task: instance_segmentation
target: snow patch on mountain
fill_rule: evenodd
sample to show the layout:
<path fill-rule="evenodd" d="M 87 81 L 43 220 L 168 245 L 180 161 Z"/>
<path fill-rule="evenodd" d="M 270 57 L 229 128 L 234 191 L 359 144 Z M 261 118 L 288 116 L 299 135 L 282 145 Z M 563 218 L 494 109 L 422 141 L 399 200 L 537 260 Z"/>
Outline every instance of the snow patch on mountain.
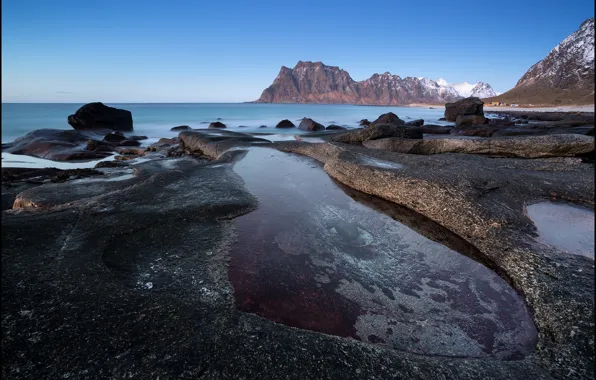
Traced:
<path fill-rule="evenodd" d="M 455 92 L 458 96 L 463 97 L 468 97 L 472 96 L 481 98 L 485 98 L 489 97 L 496 96 L 495 92 L 489 84 L 481 81 L 475 84 L 471 84 L 467 82 L 457 83 L 453 84 L 449 84 L 445 79 L 441 78 L 435 83 L 446 89 L 450 89 Z"/>

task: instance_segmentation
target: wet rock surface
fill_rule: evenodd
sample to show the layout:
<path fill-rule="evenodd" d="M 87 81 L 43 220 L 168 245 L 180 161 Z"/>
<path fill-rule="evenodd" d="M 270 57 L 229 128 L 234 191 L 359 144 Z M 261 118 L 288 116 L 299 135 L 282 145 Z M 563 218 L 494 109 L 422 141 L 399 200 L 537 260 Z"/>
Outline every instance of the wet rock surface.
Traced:
<path fill-rule="evenodd" d="M 536 203 L 549 199 L 559 199 L 593 209 L 594 201 L 594 167 L 575 158 L 534 159 L 492 158 L 462 154 L 426 156 L 401 154 L 367 149 L 356 145 L 284 142 L 274 144 L 278 149 L 307 155 L 325 163 L 325 171 L 337 180 L 350 187 L 407 207 L 422 214 L 447 228 L 477 248 L 485 259 L 484 263 L 508 280 L 527 299 L 539 332 L 537 351 L 533 359 L 537 366 L 547 370 L 553 377 L 565 377 L 588 378 L 594 375 L 594 312 L 594 259 L 571 254 L 539 240 L 536 227 L 525 213 L 525 205 Z M 403 165 L 398 169 L 363 164 L 362 155 Z"/>
<path fill-rule="evenodd" d="M 369 148 L 378 149 L 401 153 L 420 154 L 460 153 L 489 155 L 493 156 L 535 158 L 544 157 L 572 157 L 586 155 L 594 152 L 595 143 L 593 138 L 581 135 L 566 134 L 562 135 L 531 136 L 467 139 L 443 138 L 418 140 L 398 138 L 386 138 L 366 141 L 362 144 Z"/>
<path fill-rule="evenodd" d="M 471 97 L 462 99 L 452 103 L 445 104 L 445 110 L 444 114 L 446 121 L 452 122 L 456 122 L 458 116 L 467 116 L 469 115 L 484 119 L 484 112 L 483 107 L 484 103 L 480 99 L 476 97 Z"/>
<path fill-rule="evenodd" d="M 536 331 L 522 299 L 497 275 L 479 263 L 426 238 L 388 216 L 360 204 L 345 193 L 312 161 L 262 148 L 250 150 L 246 157 L 235 165 L 235 171 L 244 179 L 247 189 L 258 198 L 260 205 L 257 210 L 237 219 L 238 240 L 231 252 L 230 275 L 238 308 L 290 326 L 356 339 L 389 348 L 421 354 L 460 357 L 498 357 L 504 359 L 519 359 L 534 349 Z"/>
<path fill-rule="evenodd" d="M 380 125 L 374 125 L 361 129 L 356 129 L 334 135 L 329 138 L 330 141 L 356 144 L 361 143 L 364 141 L 372 140 L 389 137 L 397 137 L 415 139 L 422 139 L 423 135 L 422 131 L 414 128 L 403 126 L 398 126 L 390 124 L 382 124 Z"/>
<path fill-rule="evenodd" d="M 3 377 L 18 379 L 43 378 L 112 378 L 385 379 L 392 378 L 507 379 L 592 378 L 594 374 L 594 259 L 566 252 L 540 239 L 539 230 L 524 212 L 526 206 L 555 198 L 594 209 L 594 167 L 576 158 L 533 159 L 492 158 L 469 154 L 407 155 L 336 143 L 278 142 L 222 130 L 186 131 L 164 144 L 165 151 L 147 152 L 148 162 L 102 169 L 103 175 L 39 184 L 19 192 L 13 210 L 4 211 L 2 229 L 2 297 Z M 267 313 L 283 311 L 290 315 L 294 301 L 300 305 L 301 329 L 239 310 L 233 306 L 263 304 Z M 519 331 L 525 312 L 517 306 L 521 296 L 527 302 L 538 331 L 538 345 L 531 344 L 531 325 L 519 334 L 494 334 L 499 331 Z M 313 157 L 322 162 L 328 175 L 351 188 L 338 193 L 339 186 L 324 176 L 318 164 L 294 155 L 290 164 L 275 150 L 258 146 L 268 146 Z M 257 249 L 238 253 L 239 236 L 267 252 L 281 252 L 260 266 Z M 245 174 L 240 167 L 254 159 L 254 151 L 266 152 L 261 170 L 251 164 Z M 265 184 L 277 157 L 284 178 Z M 270 285 L 277 292 L 270 300 L 237 296 L 262 293 Z M 266 186 L 280 190 L 271 194 L 271 206 L 259 191 Z M 461 274 L 442 278 L 438 266 Z M 174 148 L 181 158 L 160 158 Z M 417 212 L 396 211 L 394 203 Z M 318 191 L 303 188 L 309 179 Z M 312 239 L 295 239 L 303 231 Z M 323 293 L 326 304 L 312 297 Z M 293 284 L 303 285 L 303 291 L 294 291 Z M 407 271 L 398 270 L 403 264 L 411 264 Z M 341 282 L 339 275 L 356 280 Z M 452 250 L 476 259 L 476 263 Z M 463 281 L 461 275 L 478 281 Z M 447 331 L 462 331 L 449 337 Z"/>

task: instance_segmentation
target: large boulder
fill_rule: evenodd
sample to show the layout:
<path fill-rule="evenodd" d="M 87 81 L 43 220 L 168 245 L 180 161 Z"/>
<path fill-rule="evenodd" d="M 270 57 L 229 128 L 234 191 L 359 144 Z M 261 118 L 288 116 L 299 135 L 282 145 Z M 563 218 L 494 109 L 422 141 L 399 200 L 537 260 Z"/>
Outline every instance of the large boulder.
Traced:
<path fill-rule="evenodd" d="M 370 126 L 366 128 L 353 130 L 332 136 L 329 140 L 334 142 L 351 143 L 361 143 L 365 141 L 389 137 L 398 137 L 412 139 L 422 139 L 423 135 L 421 131 L 416 128 L 411 128 L 404 126 L 399 126 L 388 124 L 382 124 L 380 125 Z"/>
<path fill-rule="evenodd" d="M 346 130 L 347 128 L 338 125 L 332 124 L 333 125 L 329 125 L 326 129 L 327 130 Z"/>
<path fill-rule="evenodd" d="M 298 127 L 299 129 L 307 131 L 316 131 L 325 130 L 325 126 L 309 118 L 303 118 Z"/>
<path fill-rule="evenodd" d="M 474 97 L 470 97 L 468 98 L 462 99 L 453 103 L 449 103 L 445 104 L 445 111 L 444 115 L 446 120 L 450 122 L 455 122 L 458 115 L 473 115 L 480 116 L 484 117 L 483 107 L 484 103 L 480 98 Z"/>
<path fill-rule="evenodd" d="M 121 131 L 133 131 L 133 121 L 131 112 L 127 110 L 119 109 L 107 106 L 100 102 L 86 104 L 80 108 L 73 114 L 68 116 L 68 123 L 76 130 L 86 130 L 107 129 Z"/>
<path fill-rule="evenodd" d="M 262 138 L 258 138 L 248 134 L 229 131 L 222 131 L 221 135 L 215 136 L 211 134 L 196 130 L 191 131 L 184 131 L 179 134 L 180 147 L 184 153 L 196 156 L 202 156 L 215 159 L 228 150 L 239 147 L 270 144 L 270 141 Z"/>
<path fill-rule="evenodd" d="M 281 121 L 274 127 L 277 128 L 294 128 L 295 126 L 290 120 L 286 119 L 285 119 Z"/>
<path fill-rule="evenodd" d="M 89 160 L 100 159 L 109 156 L 110 152 L 100 151 L 91 151 L 86 149 L 88 141 L 101 139 L 101 136 L 90 132 L 71 130 L 43 129 L 33 131 L 26 135 L 17 139 L 13 142 L 2 145 L 2 151 L 8 153 L 26 155 L 57 161 L 82 160 Z"/>
<path fill-rule="evenodd" d="M 456 118 L 456 126 L 465 126 L 480 125 L 485 124 L 487 120 L 484 116 L 474 115 L 458 115 Z"/>
<path fill-rule="evenodd" d="M 180 125 L 182 126 L 177 126 L 170 129 L 170 131 L 178 131 L 189 130 L 192 129 L 188 126 L 186 125 Z"/>
<path fill-rule="evenodd" d="M 582 156 L 594 152 L 594 139 L 588 136 L 570 134 L 560 135 L 499 137 L 476 139 L 460 139 L 454 138 L 419 140 L 396 138 L 387 138 L 364 142 L 363 145 L 372 149 L 378 149 L 400 153 L 423 154 L 457 153 L 478 154 L 508 157 L 535 158 Z"/>
<path fill-rule="evenodd" d="M 401 119 L 395 114 L 391 112 L 380 115 L 375 121 L 374 121 L 369 124 L 369 126 L 381 125 L 385 124 L 398 125 L 405 125 L 405 121 Z"/>

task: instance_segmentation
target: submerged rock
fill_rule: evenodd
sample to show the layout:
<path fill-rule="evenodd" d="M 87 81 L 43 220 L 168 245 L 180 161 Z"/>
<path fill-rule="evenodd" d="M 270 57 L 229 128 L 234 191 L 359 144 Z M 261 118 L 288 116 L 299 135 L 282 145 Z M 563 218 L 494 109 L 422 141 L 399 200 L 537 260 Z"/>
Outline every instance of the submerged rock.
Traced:
<path fill-rule="evenodd" d="M 277 128 L 294 128 L 295 126 L 290 120 L 286 119 L 285 119 L 281 121 L 274 127 Z"/>
<path fill-rule="evenodd" d="M 337 125 L 333 124 L 331 125 L 330 125 L 325 129 L 330 130 L 346 130 L 347 128 Z"/>
<path fill-rule="evenodd" d="M 68 116 L 68 123 L 76 130 L 84 130 L 107 129 L 122 131 L 133 131 L 133 121 L 131 111 L 106 106 L 100 102 L 86 104 L 80 108 L 73 114 Z"/>
<path fill-rule="evenodd" d="M 309 118 L 303 118 L 298 127 L 299 129 L 307 131 L 316 131 L 325 130 L 325 127 L 321 124 Z"/>
<path fill-rule="evenodd" d="M 118 131 L 114 131 L 104 136 L 103 140 L 112 143 L 117 143 L 126 139 L 125 135 L 122 132 Z"/>
<path fill-rule="evenodd" d="M 395 114 L 391 112 L 380 115 L 375 121 L 374 121 L 369 124 L 369 126 L 383 125 L 386 124 L 401 126 L 401 125 L 405 125 L 405 121 L 401 119 Z"/>
<path fill-rule="evenodd" d="M 177 126 L 170 129 L 172 131 L 179 131 L 188 130 L 192 129 L 190 127 L 186 125 L 181 125 L 183 126 Z"/>
<path fill-rule="evenodd" d="M 209 124 L 208 128 L 211 129 L 221 129 L 226 128 L 226 125 L 218 121 L 217 121 Z"/>

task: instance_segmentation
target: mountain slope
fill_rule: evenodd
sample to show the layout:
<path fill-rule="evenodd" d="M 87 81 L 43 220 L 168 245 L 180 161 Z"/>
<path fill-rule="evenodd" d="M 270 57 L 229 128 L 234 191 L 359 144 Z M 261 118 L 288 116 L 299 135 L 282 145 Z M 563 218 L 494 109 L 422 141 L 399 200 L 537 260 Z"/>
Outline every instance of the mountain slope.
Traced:
<path fill-rule="evenodd" d="M 577 105 L 594 103 L 594 17 L 583 22 L 578 30 L 566 38 L 558 45 L 542 60 L 531 67 L 521 78 L 513 89 L 497 97 L 486 99 L 488 101 L 497 101 L 511 103 L 542 105 L 570 104 Z"/>
<path fill-rule="evenodd" d="M 458 91 L 444 81 L 438 82 L 429 79 L 409 77 L 403 78 L 397 75 L 393 75 L 388 72 L 373 75 L 368 79 L 358 82 L 353 80 L 347 72 L 335 66 L 327 66 L 320 62 L 307 62 L 299 61 L 293 69 L 283 66 L 271 86 L 264 90 L 261 96 L 256 102 L 269 103 L 311 103 L 342 104 L 381 105 L 403 105 L 415 103 L 440 104 L 457 100 L 463 97 Z M 486 86 L 492 91 L 489 85 L 481 83 L 485 86 L 478 89 L 480 91 L 487 91 Z"/>

